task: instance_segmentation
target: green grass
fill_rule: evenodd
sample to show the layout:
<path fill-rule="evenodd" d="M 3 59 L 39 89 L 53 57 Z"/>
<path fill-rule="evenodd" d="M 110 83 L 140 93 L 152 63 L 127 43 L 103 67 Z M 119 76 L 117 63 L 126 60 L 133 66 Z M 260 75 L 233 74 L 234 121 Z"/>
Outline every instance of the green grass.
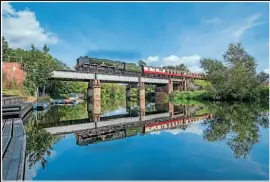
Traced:
<path fill-rule="evenodd" d="M 174 105 L 181 105 L 196 106 L 204 106 L 206 105 L 202 102 L 195 100 L 180 99 L 176 100 L 176 98 L 173 102 Z"/>
<path fill-rule="evenodd" d="M 48 96 L 44 96 L 46 97 L 39 97 L 37 100 L 41 102 L 50 102 L 50 99 L 52 99 Z"/>
<path fill-rule="evenodd" d="M 206 89 L 207 87 L 211 86 L 211 83 L 205 80 L 193 80 L 193 83 L 198 86 L 202 89 Z"/>
<path fill-rule="evenodd" d="M 69 97 L 69 95 L 67 94 L 61 94 L 58 96 L 54 96 L 53 99 L 68 99 Z"/>
<path fill-rule="evenodd" d="M 172 99 L 173 101 L 182 100 L 203 100 L 203 98 L 206 92 L 204 91 L 193 91 L 193 92 L 191 91 L 177 92 L 178 91 L 172 93 Z"/>
<path fill-rule="evenodd" d="M 7 95 L 22 96 L 30 96 L 30 94 L 26 91 L 23 89 L 20 88 L 16 89 L 3 89 L 2 91 L 2 95 Z"/>
<path fill-rule="evenodd" d="M 195 112 L 195 115 L 199 115 L 208 114 L 209 112 L 209 110 L 205 107 L 204 107 L 198 111 Z"/>

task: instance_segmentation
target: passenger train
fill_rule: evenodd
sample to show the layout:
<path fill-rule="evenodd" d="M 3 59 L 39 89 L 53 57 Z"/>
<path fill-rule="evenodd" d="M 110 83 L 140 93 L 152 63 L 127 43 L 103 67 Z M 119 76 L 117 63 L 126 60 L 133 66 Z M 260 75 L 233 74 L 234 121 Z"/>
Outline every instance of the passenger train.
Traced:
<path fill-rule="evenodd" d="M 143 66 L 145 65 L 139 66 L 142 68 L 138 68 L 138 66 L 129 67 L 128 69 L 127 65 L 128 63 L 116 61 L 106 60 L 102 59 L 90 58 L 86 56 L 87 57 L 80 57 L 77 59 L 77 63 L 75 67 L 76 70 L 81 72 L 100 73 L 119 75 L 139 76 L 143 76 L 157 78 L 183 78 L 183 77 L 187 78 L 202 79 L 203 75 L 202 74 L 186 72 L 181 71 L 177 70 L 163 68 L 157 67 Z"/>

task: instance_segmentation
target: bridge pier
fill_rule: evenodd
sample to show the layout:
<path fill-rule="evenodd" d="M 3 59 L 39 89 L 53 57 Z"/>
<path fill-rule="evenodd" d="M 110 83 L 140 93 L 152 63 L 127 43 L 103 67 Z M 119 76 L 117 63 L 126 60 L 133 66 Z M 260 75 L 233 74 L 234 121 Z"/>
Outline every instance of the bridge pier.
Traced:
<path fill-rule="evenodd" d="M 169 115 L 170 117 L 174 117 L 174 106 L 170 101 L 169 103 Z"/>
<path fill-rule="evenodd" d="M 171 94 L 173 91 L 173 80 L 171 79 L 168 80 L 167 89 L 167 94 Z"/>
<path fill-rule="evenodd" d="M 131 86 L 129 82 L 126 86 L 126 100 L 129 100 L 130 98 L 130 94 Z"/>
<path fill-rule="evenodd" d="M 166 99 L 166 97 L 170 95 L 173 91 L 173 81 L 174 80 L 170 79 L 169 78 L 168 83 L 166 86 L 156 86 L 155 89 L 155 102 L 157 103 L 161 103 L 159 102 L 163 103 Z"/>
<path fill-rule="evenodd" d="M 97 101 L 99 100 L 100 102 L 101 98 L 101 91 L 100 80 L 90 80 L 90 82 L 88 84 L 88 88 L 87 92 L 88 96 L 88 100 L 93 101 Z"/>
<path fill-rule="evenodd" d="M 145 83 L 141 81 L 141 77 L 139 77 L 139 104 L 140 112 L 139 110 L 140 114 L 140 118 L 141 116 L 145 116 L 145 112 L 146 108 L 145 103 Z"/>
<path fill-rule="evenodd" d="M 101 109 L 101 93 L 100 80 L 90 80 L 90 82 L 88 84 L 88 88 L 87 92 L 88 96 L 88 112 L 91 113 L 93 121 L 100 121 Z"/>
<path fill-rule="evenodd" d="M 140 82 L 139 85 L 139 99 L 140 111 L 145 112 L 145 107 L 146 109 L 145 104 L 145 84 L 142 82 Z"/>
<path fill-rule="evenodd" d="M 186 91 L 187 89 L 187 80 L 184 79 L 182 83 L 183 83 L 183 91 Z"/>

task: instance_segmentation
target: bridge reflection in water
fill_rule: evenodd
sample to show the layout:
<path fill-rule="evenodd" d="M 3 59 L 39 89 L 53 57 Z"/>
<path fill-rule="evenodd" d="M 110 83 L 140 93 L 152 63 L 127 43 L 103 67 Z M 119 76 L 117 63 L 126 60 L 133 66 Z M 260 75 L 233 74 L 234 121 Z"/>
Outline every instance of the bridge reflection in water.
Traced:
<path fill-rule="evenodd" d="M 196 114 L 196 112 L 202 108 L 199 106 L 173 105 L 171 102 L 167 103 L 161 102 L 153 104 L 154 108 L 146 110 L 144 105 L 143 109 L 139 104 L 139 108 L 131 108 L 129 104 L 126 105 L 127 114 L 123 114 L 110 116 L 105 116 L 97 113 L 92 110 L 96 107 L 90 104 L 92 103 L 87 103 L 88 114 L 88 118 L 76 120 L 71 120 L 61 121 L 62 126 L 58 126 L 51 122 L 50 127 L 46 126 L 46 130 L 52 134 L 59 134 L 74 133 L 76 137 L 76 143 L 79 145 L 86 145 L 99 142 L 119 139 L 127 137 L 135 136 L 139 133 L 143 135 L 143 134 L 154 131 L 166 129 L 173 129 L 180 128 L 185 130 L 190 122 L 194 122 L 200 120 L 206 119 L 211 117 L 210 113 Z M 65 123 L 68 125 L 63 125 Z"/>
<path fill-rule="evenodd" d="M 78 145 L 86 145 L 103 141 L 114 140 L 137 135 L 138 133 L 143 134 L 154 131 L 166 129 L 173 129 L 180 128 L 185 130 L 190 122 L 193 122 L 211 117 L 210 113 L 204 113 L 196 112 L 202 110 L 201 106 L 174 105 L 168 101 L 168 103 L 162 102 L 146 104 L 142 107 L 139 103 L 138 107 L 131 107 L 131 103 L 126 103 L 126 113 L 107 116 L 103 113 L 101 115 L 101 104 L 96 106 L 91 102 L 87 102 L 87 113 L 88 117 L 80 119 L 62 120 L 59 118 L 55 120 L 51 120 L 49 119 L 44 122 L 39 122 L 39 125 L 52 135 L 60 135 L 70 133 L 74 133 Z"/>

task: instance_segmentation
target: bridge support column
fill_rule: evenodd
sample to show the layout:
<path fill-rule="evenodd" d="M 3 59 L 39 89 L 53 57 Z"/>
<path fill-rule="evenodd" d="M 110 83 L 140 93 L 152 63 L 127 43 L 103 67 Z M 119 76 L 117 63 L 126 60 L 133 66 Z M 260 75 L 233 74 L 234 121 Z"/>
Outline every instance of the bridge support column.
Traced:
<path fill-rule="evenodd" d="M 171 79 L 168 80 L 167 89 L 167 93 L 170 94 L 173 92 L 173 80 Z"/>
<path fill-rule="evenodd" d="M 170 117 L 174 117 L 174 106 L 170 101 L 169 103 L 169 115 Z"/>
<path fill-rule="evenodd" d="M 174 91 L 182 91 L 183 89 L 182 83 L 183 84 L 181 81 L 180 83 L 174 84 L 174 88 L 173 86 Z"/>
<path fill-rule="evenodd" d="M 130 94 L 131 86 L 132 85 L 128 84 L 126 86 L 126 100 L 129 100 L 130 98 Z"/>
<path fill-rule="evenodd" d="M 140 112 L 144 112 L 145 114 L 145 83 L 141 82 L 141 77 L 138 79 L 140 79 L 139 82 L 139 100 Z"/>
<path fill-rule="evenodd" d="M 100 121 L 101 109 L 101 93 L 100 80 L 90 80 L 90 82 L 88 84 L 88 92 L 87 90 L 88 98 L 88 113 L 89 111 L 92 115 L 93 122 L 94 121 Z"/>
<path fill-rule="evenodd" d="M 186 91 L 187 89 L 187 80 L 183 80 L 183 91 Z"/>
<path fill-rule="evenodd" d="M 88 99 L 91 101 L 97 101 L 99 100 L 100 102 L 101 98 L 101 93 L 100 80 L 90 80 L 90 82 L 88 84 L 88 89 L 87 93 L 88 95 Z"/>
<path fill-rule="evenodd" d="M 167 91 L 168 93 L 168 87 L 167 85 L 165 86 L 156 86 L 155 89 L 155 103 L 157 104 L 161 104 L 159 103 L 164 104 L 162 103 L 166 102 L 166 97 L 168 96 Z"/>

